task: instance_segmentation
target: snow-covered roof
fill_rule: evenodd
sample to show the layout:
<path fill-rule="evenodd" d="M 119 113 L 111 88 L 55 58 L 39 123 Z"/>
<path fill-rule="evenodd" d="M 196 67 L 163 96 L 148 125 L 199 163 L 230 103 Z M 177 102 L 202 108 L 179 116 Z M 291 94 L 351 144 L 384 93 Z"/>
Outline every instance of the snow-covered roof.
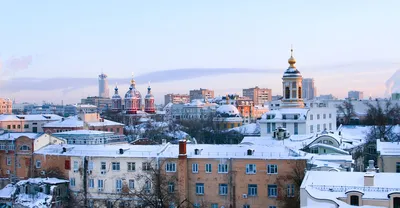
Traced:
<path fill-rule="evenodd" d="M 336 201 L 337 198 L 342 197 L 346 197 L 346 192 L 351 191 L 361 191 L 365 194 L 361 197 L 364 199 L 388 199 L 388 194 L 394 191 L 400 191 L 400 174 L 394 173 L 376 173 L 354 172 L 337 172 L 315 171 L 307 171 L 306 175 L 302 183 L 301 187 L 307 190 L 310 195 L 316 198 L 328 199 Z M 373 176 L 373 186 L 364 186 L 364 175 Z"/>
<path fill-rule="evenodd" d="M 0 115 L 0 121 L 19 121 L 23 120 L 28 121 L 52 121 L 61 120 L 62 118 L 62 117 L 55 114 L 35 114 L 33 115 Z"/>
<path fill-rule="evenodd" d="M 217 113 L 233 115 L 240 115 L 239 111 L 238 110 L 234 105 L 228 104 L 226 105 L 222 105 L 218 107 L 216 111 L 217 111 Z"/>
<path fill-rule="evenodd" d="M 322 161 L 339 162 L 344 162 L 351 163 L 353 162 L 352 155 L 347 155 L 329 154 L 311 154 L 313 159 Z"/>
<path fill-rule="evenodd" d="M 267 119 L 267 115 L 275 115 L 274 119 L 270 119 L 273 120 L 282 120 L 282 115 L 287 115 L 292 114 L 290 115 L 298 114 L 300 115 L 298 119 L 301 120 L 305 120 L 308 112 L 310 110 L 307 108 L 280 108 L 282 109 L 273 110 L 263 114 L 262 118 L 263 120 Z"/>
<path fill-rule="evenodd" d="M 27 133 L 21 132 L 23 133 L 5 133 L 0 135 L 0 140 L 14 140 L 22 136 L 27 137 L 31 139 L 35 139 L 42 135 L 42 133 Z"/>
<path fill-rule="evenodd" d="M 58 128 L 68 128 L 79 127 L 83 127 L 85 123 L 76 116 L 71 116 L 62 120 L 51 122 L 44 125 L 43 127 Z"/>
<path fill-rule="evenodd" d="M 22 180 L 17 183 L 17 185 L 21 185 L 26 183 L 37 184 L 46 183 L 44 184 L 49 184 L 53 185 L 63 183 L 67 183 L 70 181 L 61 179 L 55 178 L 30 178 L 26 180 Z"/>
<path fill-rule="evenodd" d="M 124 126 L 124 124 L 116 122 L 110 120 L 104 119 L 104 122 L 87 122 L 89 126 L 95 126 L 93 127 L 104 126 L 118 126 L 116 125 Z"/>
<path fill-rule="evenodd" d="M 246 124 L 239 127 L 234 127 L 236 128 L 229 129 L 229 131 L 235 131 L 240 133 L 244 135 L 259 135 L 260 133 L 260 128 L 259 124 L 255 123 L 250 123 L 252 124 Z"/>
<path fill-rule="evenodd" d="M 49 145 L 35 152 L 35 154 L 52 155 L 57 155 L 76 156 L 80 157 L 81 156 L 87 156 L 110 157 L 156 157 L 161 150 L 166 146 L 164 145 L 136 145 L 124 144 L 112 145 L 108 144 L 104 145 L 72 145 L 64 144 L 62 145 Z M 120 155 L 119 150 L 123 148 L 124 153 Z M 65 148 L 67 152 L 63 152 L 63 148 Z"/>
<path fill-rule="evenodd" d="M 9 184 L 4 187 L 4 188 L 0 190 L 0 198 L 5 199 L 10 199 L 14 193 L 16 189 L 14 185 L 10 184 Z"/>
<path fill-rule="evenodd" d="M 187 144 L 187 158 L 231 158 L 254 159 L 306 159 L 306 157 L 302 156 L 297 152 L 290 149 L 284 146 L 280 145 L 272 145 L 267 147 L 258 145 L 246 145 L 240 144 L 224 145 L 202 144 Z M 179 145 L 168 145 L 166 149 L 159 156 L 172 157 L 177 157 L 179 152 Z M 248 150 L 254 151 L 252 155 L 247 155 Z M 197 148 L 201 154 L 196 155 L 195 152 Z"/>
<path fill-rule="evenodd" d="M 378 151 L 380 155 L 386 156 L 393 155 L 393 156 L 396 155 L 396 156 L 400 155 L 400 143 L 398 142 L 382 142 L 379 140 L 377 140 L 377 151 Z"/>
<path fill-rule="evenodd" d="M 347 155 L 350 153 L 339 148 L 335 147 L 331 145 L 320 143 L 315 143 L 317 144 L 313 144 L 308 147 L 311 148 L 316 148 L 320 147 L 330 149 L 341 154 L 345 154 Z"/>
<path fill-rule="evenodd" d="M 67 135 L 102 135 L 107 134 L 105 135 L 114 134 L 113 132 L 102 131 L 90 130 L 75 130 L 73 131 L 69 131 L 54 133 L 52 134 L 56 136 Z"/>

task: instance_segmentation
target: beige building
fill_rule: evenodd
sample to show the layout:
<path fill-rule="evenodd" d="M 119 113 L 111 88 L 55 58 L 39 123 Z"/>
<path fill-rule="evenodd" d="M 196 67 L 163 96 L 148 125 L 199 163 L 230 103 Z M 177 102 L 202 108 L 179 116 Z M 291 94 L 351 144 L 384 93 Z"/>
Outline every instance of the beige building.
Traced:
<path fill-rule="evenodd" d="M 264 105 L 264 103 L 268 101 L 272 101 L 272 90 L 267 88 L 260 88 L 257 86 L 253 88 L 243 89 L 243 95 L 244 97 L 248 97 L 253 100 L 255 106 L 256 105 Z"/>
<path fill-rule="evenodd" d="M 166 94 L 164 97 L 165 105 L 169 104 L 167 103 L 178 104 L 185 104 L 190 102 L 190 96 L 187 94 L 173 94 L 169 93 L 171 94 Z"/>
<path fill-rule="evenodd" d="M 0 129 L 6 130 L 10 132 L 25 132 L 42 133 L 44 132 L 43 127 L 46 124 L 51 122 L 58 121 L 62 120 L 62 117 L 54 114 L 42 114 L 40 115 L 0 115 Z"/>
<path fill-rule="evenodd" d="M 379 207 L 396 208 L 400 206 L 400 175 L 396 173 L 377 173 L 373 165 L 374 161 L 370 161 L 370 165 L 367 169 L 367 172 L 361 172 L 309 171 L 306 174 L 301 186 L 300 195 L 301 207 L 321 207 L 328 208 L 347 207 L 360 206 Z"/>
<path fill-rule="evenodd" d="M 378 167 L 381 172 L 387 172 L 400 173 L 400 146 L 399 142 L 382 142 L 379 140 L 377 140 L 377 151 L 379 155 L 377 161 Z"/>
<path fill-rule="evenodd" d="M 0 98 L 0 114 L 12 114 L 12 100 L 7 98 Z"/>
<path fill-rule="evenodd" d="M 204 89 L 200 88 L 199 90 L 190 90 L 190 101 L 197 99 L 210 99 L 214 98 L 214 90 Z"/>

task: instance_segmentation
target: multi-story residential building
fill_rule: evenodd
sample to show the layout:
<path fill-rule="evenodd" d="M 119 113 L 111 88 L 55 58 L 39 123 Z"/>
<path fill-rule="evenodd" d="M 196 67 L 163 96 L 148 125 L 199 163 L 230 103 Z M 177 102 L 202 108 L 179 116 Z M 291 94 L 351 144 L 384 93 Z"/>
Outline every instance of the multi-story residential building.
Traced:
<path fill-rule="evenodd" d="M 190 101 L 192 101 L 196 99 L 205 100 L 206 100 L 214 98 L 214 90 L 200 88 L 199 90 L 190 90 Z"/>
<path fill-rule="evenodd" d="M 82 112 L 75 116 L 71 116 L 67 118 L 62 118 L 61 120 L 48 123 L 43 126 L 43 131 L 50 134 L 55 133 L 68 131 L 83 130 L 92 130 L 99 131 L 112 132 L 119 135 L 123 135 L 123 130 L 124 124 L 116 122 L 101 118 L 98 113 L 88 113 Z"/>
<path fill-rule="evenodd" d="M 362 100 L 364 99 L 363 94 L 363 92 L 361 91 L 349 91 L 348 94 L 348 99 L 351 100 Z"/>
<path fill-rule="evenodd" d="M 256 119 L 254 115 L 255 115 L 254 113 L 255 109 L 254 102 L 252 99 L 245 97 L 241 97 L 236 100 L 236 105 L 237 109 L 240 113 L 243 119 L 243 123 L 248 124 L 254 122 L 255 122 Z"/>
<path fill-rule="evenodd" d="M 378 153 L 377 163 L 378 167 L 381 172 L 389 172 L 400 173 L 400 146 L 399 142 L 383 142 L 379 140 L 377 140 L 377 147 L 376 149 Z"/>
<path fill-rule="evenodd" d="M 0 176 L 5 179 L 6 177 L 16 179 L 27 178 L 32 177 L 33 172 L 33 152 L 49 144 L 60 144 L 65 143 L 65 141 L 56 137 L 47 134 L 29 133 L 2 133 L 0 136 Z"/>
<path fill-rule="evenodd" d="M 24 132 L 43 133 L 44 131 L 43 126 L 48 123 L 52 122 L 59 121 L 63 118 L 62 117 L 54 114 L 45 114 L 41 115 L 0 115 L 0 129 L 2 129 L 6 130 L 10 132 Z"/>
<path fill-rule="evenodd" d="M 69 116 L 77 115 L 81 112 L 88 113 L 94 113 L 98 112 L 97 106 L 93 105 L 85 104 L 76 104 L 72 105 L 68 105 L 64 106 L 64 115 L 68 117 Z"/>
<path fill-rule="evenodd" d="M 190 101 L 190 96 L 187 94 L 175 94 L 169 93 L 171 94 L 166 94 L 164 97 L 165 105 L 169 104 L 167 103 L 178 104 L 182 104 L 189 103 Z"/>
<path fill-rule="evenodd" d="M 116 134 L 113 132 L 102 131 L 90 130 L 75 130 L 71 131 L 68 131 L 56 133 L 51 134 L 57 137 L 62 138 L 66 140 L 68 144 L 93 145 L 105 144 L 109 143 L 124 142 L 126 141 L 125 136 L 121 134 Z"/>
<path fill-rule="evenodd" d="M 244 97 L 248 97 L 253 100 L 255 106 L 256 105 L 264 105 L 264 103 L 268 101 L 272 101 L 272 90 L 267 88 L 260 88 L 257 86 L 253 88 L 243 89 L 243 95 Z"/>
<path fill-rule="evenodd" d="M 376 169 L 373 165 L 375 161 L 371 160 L 366 172 L 361 172 L 311 171 L 307 171 L 301 186 L 300 193 L 300 207 L 330 207 L 334 208 L 339 207 L 351 207 L 355 206 L 368 207 L 382 207 L 393 208 L 400 207 L 400 174 L 396 173 L 377 173 Z"/>
<path fill-rule="evenodd" d="M 0 98 L 0 114 L 12 114 L 13 104 L 12 100 L 7 98 Z"/>
<path fill-rule="evenodd" d="M 89 97 L 81 99 L 81 104 L 86 104 L 98 106 L 96 107 L 101 111 L 105 111 L 111 109 L 112 101 L 110 98 L 106 98 L 94 96 L 89 96 Z"/>
<path fill-rule="evenodd" d="M 175 104 L 171 105 L 169 109 L 166 109 L 166 117 L 167 117 L 173 120 L 180 120 L 201 119 L 211 119 L 214 115 L 218 106 L 217 104 L 213 103 L 203 102 L 199 100 L 193 100 L 192 102 L 185 104 Z"/>
<path fill-rule="evenodd" d="M 310 100 L 315 99 L 317 94 L 317 90 L 314 83 L 314 79 L 312 78 L 303 78 L 302 83 L 302 89 L 303 99 L 306 100 Z"/>
<path fill-rule="evenodd" d="M 212 145 L 186 144 L 186 141 L 180 141 L 178 145 L 169 144 L 155 145 L 93 145 L 89 146 L 73 145 L 49 145 L 35 152 L 35 163 L 42 165 L 35 167 L 35 172 L 46 174 L 52 170 L 57 169 L 70 180 L 70 189 L 78 196 L 85 193 L 88 199 L 88 204 L 97 207 L 106 207 L 112 204 L 119 203 L 142 204 L 144 193 L 155 196 L 154 189 L 165 187 L 164 193 L 177 196 L 169 201 L 163 201 L 168 206 L 183 204 L 208 207 L 244 207 L 278 206 L 280 196 L 287 195 L 294 198 L 299 189 L 292 180 L 279 181 L 280 177 L 289 178 L 295 167 L 304 170 L 306 163 L 306 157 L 281 145 L 267 147 L 255 145 Z M 157 180 L 153 180 L 154 174 L 158 174 Z M 284 192 L 277 191 L 283 188 Z"/>

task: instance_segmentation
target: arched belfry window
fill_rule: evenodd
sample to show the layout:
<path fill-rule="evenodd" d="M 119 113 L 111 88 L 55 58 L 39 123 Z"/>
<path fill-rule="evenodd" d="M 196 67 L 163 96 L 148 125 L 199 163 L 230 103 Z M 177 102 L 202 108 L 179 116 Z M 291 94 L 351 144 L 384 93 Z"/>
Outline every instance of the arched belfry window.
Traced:
<path fill-rule="evenodd" d="M 302 88 L 300 87 L 298 87 L 298 98 L 301 99 L 302 97 Z"/>
<path fill-rule="evenodd" d="M 359 196 L 355 195 L 351 195 L 353 196 L 350 196 L 350 205 L 359 206 Z"/>
<path fill-rule="evenodd" d="M 290 97 L 290 90 L 288 86 L 286 87 L 285 88 L 285 99 L 289 99 Z"/>

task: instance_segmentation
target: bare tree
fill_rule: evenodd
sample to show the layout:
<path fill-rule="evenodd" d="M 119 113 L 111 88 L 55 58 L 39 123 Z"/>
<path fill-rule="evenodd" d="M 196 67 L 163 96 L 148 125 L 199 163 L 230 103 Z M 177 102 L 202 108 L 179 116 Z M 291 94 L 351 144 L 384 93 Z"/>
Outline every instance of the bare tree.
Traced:
<path fill-rule="evenodd" d="M 292 172 L 286 175 L 279 176 L 277 179 L 277 183 L 279 192 L 278 195 L 278 199 L 277 199 L 280 206 L 280 207 L 285 208 L 300 208 L 300 187 L 305 175 L 306 167 L 306 162 L 301 160 L 297 160 L 293 165 L 292 168 Z"/>
<path fill-rule="evenodd" d="M 355 116 L 354 106 L 351 102 L 350 100 L 345 100 L 343 103 L 337 106 L 338 118 L 339 119 L 341 120 L 343 124 L 347 125 L 351 123 L 350 122 L 351 118 Z"/>

